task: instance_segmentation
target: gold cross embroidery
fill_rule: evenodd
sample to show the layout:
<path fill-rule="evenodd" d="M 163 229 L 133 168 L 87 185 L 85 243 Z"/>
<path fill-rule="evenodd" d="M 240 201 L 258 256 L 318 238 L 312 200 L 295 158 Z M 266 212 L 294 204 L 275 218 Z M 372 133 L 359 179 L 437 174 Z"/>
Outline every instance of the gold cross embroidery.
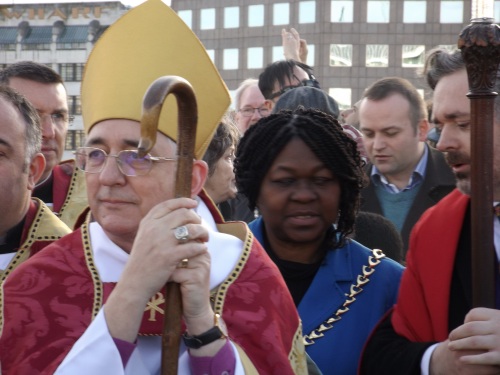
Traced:
<path fill-rule="evenodd" d="M 149 311 L 150 313 L 149 321 L 156 321 L 156 312 L 158 312 L 163 315 L 164 314 L 164 310 L 158 306 L 165 302 L 164 296 L 161 292 L 157 292 L 155 296 L 151 298 L 147 305 L 145 309 L 145 312 Z"/>

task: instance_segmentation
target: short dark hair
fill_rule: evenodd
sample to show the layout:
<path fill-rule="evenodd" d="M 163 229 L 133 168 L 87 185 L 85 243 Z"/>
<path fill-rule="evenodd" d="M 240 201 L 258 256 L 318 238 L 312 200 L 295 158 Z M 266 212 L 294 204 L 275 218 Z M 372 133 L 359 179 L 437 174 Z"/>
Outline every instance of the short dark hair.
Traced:
<path fill-rule="evenodd" d="M 293 139 L 301 139 L 338 179 L 341 187 L 341 196 L 339 200 L 340 213 L 336 229 L 332 229 L 328 239 L 333 248 L 341 247 L 345 242 L 346 236 L 353 231 L 355 217 L 359 206 L 360 192 L 365 185 L 365 176 L 356 142 L 345 133 L 338 121 L 331 116 L 315 109 L 306 109 L 300 107 L 292 111 L 283 110 L 276 114 L 260 119 L 254 126 L 250 127 L 242 138 L 237 148 L 235 163 L 235 173 L 238 190 L 248 198 L 250 211 L 256 208 L 262 182 L 274 160 L 288 143 Z"/>
<path fill-rule="evenodd" d="M 0 97 L 15 107 L 23 117 L 25 125 L 25 143 L 26 147 L 25 154 L 25 161 L 24 170 L 26 171 L 31 161 L 35 154 L 41 152 L 42 135 L 40 119 L 36 110 L 25 97 L 6 85 L 0 85 Z"/>
<path fill-rule="evenodd" d="M 457 49 L 452 51 L 444 48 L 434 48 L 427 54 L 423 70 L 423 73 L 430 88 L 434 90 L 440 79 L 444 77 L 466 69 L 466 66 L 461 51 Z M 500 95 L 497 95 L 495 99 L 494 109 L 496 121 L 500 121 Z M 496 81 L 494 87 L 495 92 L 500 93 L 500 68 L 498 68 L 496 76 Z"/>
<path fill-rule="evenodd" d="M 430 88 L 434 90 L 439 80 L 443 77 L 465 69 L 465 64 L 460 50 L 451 51 L 444 48 L 436 48 L 429 51 L 426 58 L 423 70 L 423 73 Z"/>
<path fill-rule="evenodd" d="M 10 78 L 20 78 L 41 83 L 52 84 L 64 84 L 62 77 L 57 72 L 45 65 L 31 61 L 20 61 L 12 64 L 1 70 L 0 71 L 0 84 L 9 85 Z"/>
<path fill-rule="evenodd" d="M 260 90 L 266 99 L 270 99 L 270 97 L 273 92 L 275 82 L 278 81 L 281 88 L 285 85 L 285 78 L 291 81 L 293 77 L 295 66 L 303 70 L 308 74 L 309 78 L 314 79 L 312 68 L 308 65 L 294 60 L 280 60 L 267 65 L 263 72 L 259 75 L 258 84 Z"/>
<path fill-rule="evenodd" d="M 388 98 L 394 94 L 398 94 L 404 97 L 408 101 L 410 106 L 409 112 L 411 124 L 416 133 L 417 131 L 418 125 L 421 120 L 427 119 L 427 109 L 425 101 L 412 84 L 406 79 L 398 77 L 386 77 L 377 81 L 367 88 L 363 94 L 363 99 L 367 99 L 373 101 L 379 101 Z"/>
<path fill-rule="evenodd" d="M 232 145 L 236 147 L 240 137 L 240 134 L 236 126 L 226 119 L 221 122 L 217 128 L 215 133 L 202 159 L 208 164 L 208 173 L 209 177 L 213 175 L 216 169 L 216 163 Z"/>

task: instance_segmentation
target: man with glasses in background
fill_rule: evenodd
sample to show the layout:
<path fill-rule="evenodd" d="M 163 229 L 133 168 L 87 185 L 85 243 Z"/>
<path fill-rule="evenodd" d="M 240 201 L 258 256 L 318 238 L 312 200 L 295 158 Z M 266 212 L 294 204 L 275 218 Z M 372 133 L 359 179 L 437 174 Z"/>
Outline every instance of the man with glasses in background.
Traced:
<path fill-rule="evenodd" d="M 268 116 L 270 113 L 270 107 L 267 103 L 258 86 L 258 80 L 250 78 L 242 82 L 236 91 L 234 99 L 234 106 L 237 110 L 235 117 L 237 127 L 242 136 L 250 126 L 254 125 L 260 118 Z"/>
<path fill-rule="evenodd" d="M 61 163 L 65 146 L 65 141 L 68 127 L 74 117 L 69 114 L 66 89 L 60 75 L 45 65 L 30 61 L 23 61 L 12 64 L 0 71 L 0 83 L 8 86 L 25 96 L 35 108 L 39 114 L 42 128 L 42 152 L 46 161 L 45 169 L 33 192 L 33 196 L 42 199 L 71 229 L 74 225 L 76 220 L 87 204 L 85 185 L 82 175 L 75 169 L 73 161 L 65 161 Z"/>

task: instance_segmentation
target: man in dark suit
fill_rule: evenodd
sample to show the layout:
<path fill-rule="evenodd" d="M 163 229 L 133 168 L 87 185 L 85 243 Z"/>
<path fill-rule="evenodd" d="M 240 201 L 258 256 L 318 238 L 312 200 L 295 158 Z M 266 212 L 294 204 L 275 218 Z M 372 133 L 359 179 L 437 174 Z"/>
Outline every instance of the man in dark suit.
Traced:
<path fill-rule="evenodd" d="M 362 192 L 362 203 L 361 210 L 380 214 L 392 221 L 401 234 L 404 242 L 405 255 L 408 248 L 409 235 L 414 225 L 426 209 L 434 205 L 456 187 L 454 177 L 441 152 L 429 147 L 425 142 L 429 126 L 427 118 L 426 104 L 421 96 L 408 80 L 396 77 L 379 79 L 365 91 L 359 109 L 360 130 L 363 134 L 363 142 L 370 161 L 366 169 L 371 182 Z"/>
<path fill-rule="evenodd" d="M 407 260 L 407 268 L 403 275 L 398 301 L 393 309 L 379 324 L 366 344 L 359 369 L 361 374 L 495 374 L 500 372 L 500 311 L 495 309 L 479 308 L 472 309 L 471 282 L 470 175 L 470 104 L 466 94 L 468 90 L 467 75 L 460 51 L 451 52 L 437 49 L 429 55 L 426 66 L 427 79 L 434 92 L 433 118 L 440 137 L 437 147 L 443 152 L 457 179 L 456 189 L 424 214 L 413 230 Z M 493 179 L 494 206 L 500 201 L 500 97 L 495 101 L 494 132 Z M 498 217 L 493 217 L 495 251 L 499 259 L 500 247 L 500 221 Z M 500 80 L 497 79 L 495 91 L 500 90 Z"/>

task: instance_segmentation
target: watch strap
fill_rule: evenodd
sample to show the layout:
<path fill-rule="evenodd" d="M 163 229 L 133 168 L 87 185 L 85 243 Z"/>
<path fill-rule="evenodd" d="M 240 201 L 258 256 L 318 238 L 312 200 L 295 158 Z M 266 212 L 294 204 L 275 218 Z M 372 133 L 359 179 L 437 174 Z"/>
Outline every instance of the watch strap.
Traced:
<path fill-rule="evenodd" d="M 189 348 L 196 349 L 209 344 L 219 339 L 227 337 L 225 333 L 221 329 L 221 318 L 219 314 L 214 314 L 214 326 L 207 331 L 199 335 L 189 335 L 186 331 L 182 336 L 185 346 Z"/>

